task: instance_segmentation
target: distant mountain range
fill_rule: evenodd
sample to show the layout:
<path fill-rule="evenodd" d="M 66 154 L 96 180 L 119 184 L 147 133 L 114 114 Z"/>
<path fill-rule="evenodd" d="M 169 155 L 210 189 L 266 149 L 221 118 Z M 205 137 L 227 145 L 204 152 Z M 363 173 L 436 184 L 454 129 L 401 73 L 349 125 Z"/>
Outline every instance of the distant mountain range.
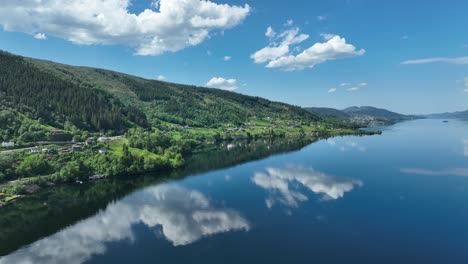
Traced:
<path fill-rule="evenodd" d="M 340 120 L 343 122 L 348 122 L 356 124 L 358 126 L 363 126 L 376 125 L 381 124 L 386 125 L 407 120 L 411 120 L 419 118 L 424 118 L 413 115 L 406 115 L 379 108 L 367 106 L 358 107 L 355 106 L 340 110 L 332 108 L 316 107 L 303 108 L 308 111 L 324 118 L 331 119 Z"/>
<path fill-rule="evenodd" d="M 420 116 L 426 118 L 445 119 L 453 119 L 451 118 L 463 119 L 468 120 L 468 109 L 467 111 L 463 111 L 446 113 L 433 114 L 425 115 Z"/>

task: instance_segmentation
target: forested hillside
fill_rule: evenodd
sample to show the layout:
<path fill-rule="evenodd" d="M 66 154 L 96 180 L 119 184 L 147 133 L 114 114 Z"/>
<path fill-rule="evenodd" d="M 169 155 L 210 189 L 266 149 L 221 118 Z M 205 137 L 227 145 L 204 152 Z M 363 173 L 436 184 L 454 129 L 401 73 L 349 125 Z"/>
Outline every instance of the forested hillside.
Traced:
<path fill-rule="evenodd" d="M 107 130 L 118 130 L 127 127 L 132 123 L 142 126 L 147 126 L 145 115 L 137 109 L 123 105 L 120 100 L 105 91 L 99 90 L 87 85 L 78 85 L 70 81 L 59 78 L 52 74 L 38 69 L 21 57 L 2 52 L 0 52 L 0 104 L 3 117 L 14 109 L 30 119 L 38 120 L 40 124 L 46 124 L 62 128 L 67 121 L 79 128 L 92 131 Z M 4 122 L 2 126 L 8 126 Z"/>
<path fill-rule="evenodd" d="M 191 86 L 146 79 L 111 71 L 86 67 L 79 67 L 60 64 L 47 61 L 32 59 L 26 60 L 42 71 L 72 83 L 80 87 L 94 88 L 112 94 L 127 106 L 133 106 L 145 114 L 149 122 L 154 125 L 164 122 L 197 127 L 219 127 L 226 124 L 239 125 L 247 122 L 254 118 L 262 119 L 266 118 L 280 120 L 302 122 L 320 121 L 319 117 L 298 107 L 282 103 L 274 102 L 262 98 L 249 96 L 223 90 Z"/>

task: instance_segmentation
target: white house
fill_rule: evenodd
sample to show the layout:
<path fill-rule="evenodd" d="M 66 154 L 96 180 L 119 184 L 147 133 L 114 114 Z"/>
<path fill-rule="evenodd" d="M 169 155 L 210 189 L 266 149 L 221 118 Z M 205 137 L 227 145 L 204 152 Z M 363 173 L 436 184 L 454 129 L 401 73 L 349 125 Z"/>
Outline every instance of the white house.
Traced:
<path fill-rule="evenodd" d="M 34 147 L 30 149 L 30 153 L 32 154 L 36 154 L 40 153 L 39 149 L 36 147 Z"/>
<path fill-rule="evenodd" d="M 105 137 L 99 137 L 98 140 L 98 142 L 105 142 L 109 140 L 109 138 Z"/>
<path fill-rule="evenodd" d="M 100 148 L 98 152 L 100 153 L 98 154 L 103 154 L 107 153 L 107 149 L 105 148 Z"/>
<path fill-rule="evenodd" d="M 15 146 L 15 143 L 12 141 L 8 141 L 10 142 L 2 142 L 1 145 L 2 148 L 11 148 Z"/>

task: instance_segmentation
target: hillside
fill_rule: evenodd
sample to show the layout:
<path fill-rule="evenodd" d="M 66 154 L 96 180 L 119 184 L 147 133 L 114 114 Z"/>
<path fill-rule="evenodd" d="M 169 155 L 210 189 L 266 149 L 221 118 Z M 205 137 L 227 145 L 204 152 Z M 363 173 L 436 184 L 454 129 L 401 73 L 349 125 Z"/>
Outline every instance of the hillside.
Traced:
<path fill-rule="evenodd" d="M 122 103 L 125 107 L 134 108 L 145 115 L 150 125 L 156 125 L 162 122 L 166 122 L 197 127 L 217 127 L 227 124 L 239 125 L 247 122 L 253 118 L 264 119 L 264 118 L 303 121 L 308 122 L 321 120 L 317 116 L 309 113 L 298 107 L 282 103 L 274 102 L 258 97 L 247 96 L 232 92 L 216 89 L 191 86 L 146 79 L 112 71 L 86 67 L 77 67 L 28 58 L 23 58 L 29 67 L 37 69 L 46 74 L 67 82 L 87 91 L 102 92 L 113 97 L 113 99 Z"/>
<path fill-rule="evenodd" d="M 323 118 L 337 121 L 341 121 L 341 123 L 348 123 L 353 124 L 357 126 L 366 126 L 376 124 L 391 124 L 405 120 L 409 120 L 417 118 L 416 116 L 405 115 L 394 112 L 384 109 L 374 107 L 366 106 L 360 107 L 351 107 L 341 110 L 331 108 L 315 107 L 303 108 L 306 110 Z"/>
<path fill-rule="evenodd" d="M 332 118 L 349 118 L 350 116 L 349 114 L 343 111 L 336 109 L 332 108 L 320 107 L 308 107 L 304 109 L 312 113 L 314 113 L 320 116 Z"/>
<path fill-rule="evenodd" d="M 343 108 L 343 112 L 347 113 L 352 116 L 368 116 L 373 117 L 379 119 L 384 119 L 392 121 L 400 121 L 412 119 L 415 117 L 401 114 L 384 109 L 368 106 L 363 106 L 361 107 L 351 107 L 344 109 Z"/>
<path fill-rule="evenodd" d="M 467 111 L 449 112 L 448 113 L 432 114 L 422 116 L 422 117 L 440 119 L 448 119 L 455 118 L 459 119 L 468 120 L 468 109 Z"/>

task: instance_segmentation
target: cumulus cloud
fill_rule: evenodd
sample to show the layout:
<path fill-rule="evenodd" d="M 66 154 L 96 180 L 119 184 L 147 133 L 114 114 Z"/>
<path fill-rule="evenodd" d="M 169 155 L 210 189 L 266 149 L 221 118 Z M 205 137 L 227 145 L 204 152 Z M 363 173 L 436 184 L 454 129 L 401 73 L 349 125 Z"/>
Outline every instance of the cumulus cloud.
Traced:
<path fill-rule="evenodd" d="M 233 58 L 230 56 L 224 56 L 223 59 L 225 61 L 229 61 Z"/>
<path fill-rule="evenodd" d="M 337 59 L 359 56 L 365 53 L 365 49 L 357 50 L 353 45 L 346 43 L 346 39 L 336 35 L 326 34 L 321 34 L 325 41 L 322 43 L 316 43 L 307 49 L 303 49 L 299 47 L 291 47 L 303 42 L 310 37 L 306 34 L 299 34 L 299 28 L 289 28 L 281 33 L 272 34 L 274 31 L 270 26 L 267 30 L 270 40 L 269 45 L 255 52 L 251 56 L 255 63 L 260 64 L 267 63 L 266 68 L 279 68 L 291 71 L 296 70 L 301 70 L 307 68 L 311 68 L 318 64 Z"/>
<path fill-rule="evenodd" d="M 174 246 L 183 246 L 194 242 L 206 236 L 237 230 L 249 231 L 250 227 L 249 223 L 236 211 L 224 208 L 220 209 L 214 208 L 206 196 L 199 192 L 172 185 L 161 185 L 146 189 L 142 192 L 110 205 L 103 211 L 90 218 L 80 222 L 57 233 L 34 243 L 0 259 L 0 264 L 13 263 L 71 263 L 83 263 L 90 260 L 92 256 L 103 254 L 107 251 L 107 247 L 110 242 L 125 241 L 135 241 L 134 225 L 143 224 L 150 229 L 160 228 L 163 236 Z"/>
<path fill-rule="evenodd" d="M 276 35 L 276 33 L 271 26 L 269 26 L 266 31 L 265 34 L 266 37 L 271 38 L 275 37 Z"/>
<path fill-rule="evenodd" d="M 351 85 L 351 83 L 343 82 L 339 85 L 341 86 L 342 86 L 342 87 Z"/>
<path fill-rule="evenodd" d="M 362 82 L 357 85 L 363 87 L 368 85 L 368 83 L 364 82 Z"/>
<path fill-rule="evenodd" d="M 288 19 L 284 25 L 287 26 L 292 26 L 294 23 L 295 22 L 291 19 L 289 19 L 289 21 Z"/>
<path fill-rule="evenodd" d="M 327 17 L 326 15 L 321 15 L 317 16 L 317 19 L 320 21 L 324 21 L 328 18 Z"/>
<path fill-rule="evenodd" d="M 235 79 L 227 79 L 220 77 L 214 77 L 205 84 L 209 87 L 217 88 L 230 91 L 236 90 L 238 88 L 237 85 L 237 80 Z"/>
<path fill-rule="evenodd" d="M 157 77 L 159 81 L 160 79 L 161 81 L 166 80 L 166 77 L 164 75 L 160 75 Z"/>
<path fill-rule="evenodd" d="M 38 33 L 34 35 L 34 38 L 38 39 L 43 40 L 47 39 L 46 35 L 43 33 Z"/>
<path fill-rule="evenodd" d="M 458 64 L 468 64 L 468 56 L 464 56 L 466 57 L 455 57 L 451 58 L 447 57 L 440 57 L 430 58 L 411 60 L 407 60 L 400 63 L 402 64 L 419 64 L 438 63 Z"/>
<path fill-rule="evenodd" d="M 21 1 L 7 1 L 0 6 L 0 24 L 5 31 L 12 31 L 23 32 L 33 35 L 40 33 L 63 38 L 77 44 L 89 45 L 94 44 L 116 44 L 134 47 L 137 55 L 157 55 L 167 52 L 175 52 L 191 46 L 195 46 L 207 39 L 212 31 L 229 29 L 238 25 L 245 19 L 250 12 L 250 5 L 238 6 L 223 4 L 218 4 L 210 1 L 192 0 L 167 0 L 153 1 L 149 8 L 138 14 L 129 13 L 128 8 L 132 0 L 111 0 L 107 1 L 85 0 L 23 0 Z"/>
<path fill-rule="evenodd" d="M 350 92 L 355 92 L 360 90 L 360 87 L 350 87 L 352 88 L 348 88 L 347 91 Z"/>
<path fill-rule="evenodd" d="M 330 88 L 328 91 L 328 93 L 333 93 L 337 92 L 337 89 L 335 88 Z"/>
<path fill-rule="evenodd" d="M 362 182 L 354 179 L 334 177 L 311 169 L 307 169 L 300 166 L 291 166 L 284 168 L 266 168 L 266 172 L 260 172 L 255 174 L 251 180 L 260 187 L 269 191 L 270 195 L 265 202 L 270 209 L 276 202 L 291 207 L 298 207 L 299 203 L 308 200 L 307 196 L 299 191 L 297 183 L 317 194 L 324 194 L 323 199 L 338 199 L 343 197 L 345 193 L 353 190 L 355 186 L 362 186 Z"/>
<path fill-rule="evenodd" d="M 403 168 L 399 170 L 403 173 L 410 174 L 422 175 L 433 176 L 459 176 L 468 177 L 468 168 L 452 168 L 440 170 L 434 170 L 415 168 Z"/>

